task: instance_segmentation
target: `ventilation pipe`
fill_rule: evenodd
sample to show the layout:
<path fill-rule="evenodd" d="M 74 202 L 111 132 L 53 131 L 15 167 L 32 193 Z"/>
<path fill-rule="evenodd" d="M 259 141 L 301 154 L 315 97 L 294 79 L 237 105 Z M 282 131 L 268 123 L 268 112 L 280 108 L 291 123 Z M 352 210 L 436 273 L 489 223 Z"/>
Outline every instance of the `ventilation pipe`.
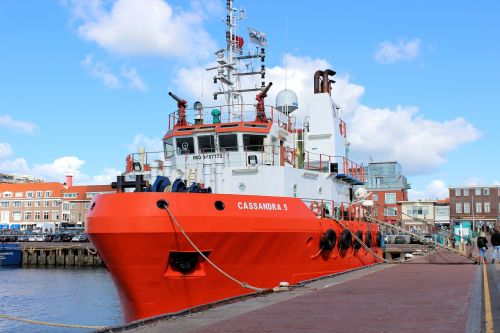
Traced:
<path fill-rule="evenodd" d="M 321 93 L 323 92 L 323 84 L 319 84 L 322 79 L 324 75 L 324 72 L 320 70 L 319 70 L 315 72 L 314 77 L 314 94 Z"/>
<path fill-rule="evenodd" d="M 322 92 L 330 94 L 331 92 L 331 84 L 336 82 L 334 80 L 330 80 L 329 77 L 329 76 L 333 76 L 337 73 L 336 72 L 330 69 L 326 69 L 323 73 L 322 75 L 323 79 L 322 84 Z"/>

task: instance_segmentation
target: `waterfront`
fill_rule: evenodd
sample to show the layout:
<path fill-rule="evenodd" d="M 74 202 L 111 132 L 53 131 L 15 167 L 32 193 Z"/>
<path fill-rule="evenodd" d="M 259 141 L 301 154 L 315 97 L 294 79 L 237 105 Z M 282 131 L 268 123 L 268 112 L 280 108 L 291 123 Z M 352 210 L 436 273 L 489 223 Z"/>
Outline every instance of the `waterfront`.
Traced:
<path fill-rule="evenodd" d="M 1 288 L 0 299 L 0 313 L 30 319 L 51 322 L 86 325 L 108 326 L 124 323 L 119 303 L 119 299 L 111 279 L 105 269 L 99 268 L 90 268 L 86 269 L 78 268 L 56 269 L 50 268 L 12 269 L 1 268 L 0 273 Z M 10 320 L 0 319 L 0 332 L 30 333 L 35 332 L 87 332 L 92 331 L 87 329 L 74 329 L 34 325 Z"/>

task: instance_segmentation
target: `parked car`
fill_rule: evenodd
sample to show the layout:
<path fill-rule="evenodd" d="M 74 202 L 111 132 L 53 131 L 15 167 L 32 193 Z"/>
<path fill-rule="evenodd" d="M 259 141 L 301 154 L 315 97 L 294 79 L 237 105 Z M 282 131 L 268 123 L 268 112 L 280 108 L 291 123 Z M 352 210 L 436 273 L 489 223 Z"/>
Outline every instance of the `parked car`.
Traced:
<path fill-rule="evenodd" d="M 36 241 L 39 242 L 44 242 L 45 240 L 45 239 L 44 235 L 39 235 L 35 236 Z"/>
<path fill-rule="evenodd" d="M 72 239 L 74 235 L 72 234 L 63 234 L 61 238 L 62 242 L 68 242 L 72 241 Z"/>
<path fill-rule="evenodd" d="M 405 237 L 401 236 L 396 236 L 394 239 L 394 244 L 405 244 L 406 242 L 406 241 Z"/>
<path fill-rule="evenodd" d="M 50 234 L 46 234 L 44 237 L 44 241 L 47 242 L 52 242 L 55 236 L 56 235 Z"/>
<path fill-rule="evenodd" d="M 28 236 L 28 241 L 31 242 L 35 242 L 36 240 L 36 236 L 32 235 Z"/>
<path fill-rule="evenodd" d="M 88 236 L 85 234 L 78 234 L 73 237 L 71 241 L 74 242 L 88 242 L 89 240 L 88 241 Z"/>
<path fill-rule="evenodd" d="M 432 242 L 433 240 L 433 238 L 431 234 L 425 234 L 423 237 L 423 239 L 424 243 L 428 244 Z"/>
<path fill-rule="evenodd" d="M 19 235 L 18 237 L 18 241 L 20 242 L 24 242 L 28 241 L 28 236 L 26 235 Z"/>

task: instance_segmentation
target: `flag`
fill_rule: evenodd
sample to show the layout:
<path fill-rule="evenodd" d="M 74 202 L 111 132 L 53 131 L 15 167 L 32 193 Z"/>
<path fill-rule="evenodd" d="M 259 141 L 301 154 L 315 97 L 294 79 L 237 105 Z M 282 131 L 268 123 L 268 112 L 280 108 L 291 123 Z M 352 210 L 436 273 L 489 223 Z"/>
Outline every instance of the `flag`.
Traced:
<path fill-rule="evenodd" d="M 263 47 L 267 47 L 267 41 L 265 33 L 257 31 L 257 30 L 249 28 L 248 27 L 249 39 L 250 41 L 259 45 Z"/>

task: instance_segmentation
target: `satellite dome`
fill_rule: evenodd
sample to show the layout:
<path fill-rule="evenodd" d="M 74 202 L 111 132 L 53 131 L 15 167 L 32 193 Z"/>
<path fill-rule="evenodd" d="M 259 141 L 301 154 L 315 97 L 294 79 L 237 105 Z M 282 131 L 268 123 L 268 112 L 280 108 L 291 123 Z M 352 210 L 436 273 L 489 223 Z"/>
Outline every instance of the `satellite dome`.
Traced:
<path fill-rule="evenodd" d="M 286 89 L 279 92 L 276 97 L 276 107 L 279 111 L 284 113 L 286 114 L 290 113 L 294 111 L 298 108 L 298 99 L 297 95 L 294 91 L 287 89 Z"/>

